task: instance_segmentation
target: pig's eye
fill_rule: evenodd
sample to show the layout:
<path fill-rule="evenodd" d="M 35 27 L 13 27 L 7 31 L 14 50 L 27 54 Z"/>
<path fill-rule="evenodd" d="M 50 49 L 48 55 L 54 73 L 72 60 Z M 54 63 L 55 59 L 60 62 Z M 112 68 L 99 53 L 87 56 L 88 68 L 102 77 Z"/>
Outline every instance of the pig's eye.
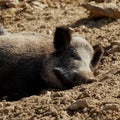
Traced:
<path fill-rule="evenodd" d="M 75 59 L 76 60 L 81 60 L 81 57 L 75 54 L 71 54 L 71 58 Z"/>

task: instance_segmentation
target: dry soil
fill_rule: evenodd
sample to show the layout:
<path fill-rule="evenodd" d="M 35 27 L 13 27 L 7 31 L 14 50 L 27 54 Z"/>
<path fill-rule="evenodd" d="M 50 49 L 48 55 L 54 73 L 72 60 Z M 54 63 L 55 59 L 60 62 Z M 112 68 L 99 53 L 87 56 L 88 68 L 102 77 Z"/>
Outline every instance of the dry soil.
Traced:
<path fill-rule="evenodd" d="M 0 12 L 0 24 L 4 26 L 9 32 L 30 31 L 42 32 L 48 34 L 53 34 L 55 27 L 59 25 L 68 25 L 72 27 L 74 31 L 78 33 L 83 37 L 87 39 L 92 45 L 97 44 L 101 44 L 103 47 L 105 52 L 100 64 L 95 72 L 95 75 L 98 81 L 90 84 L 84 84 L 77 86 L 72 89 L 63 91 L 50 90 L 46 90 L 42 91 L 39 95 L 34 95 L 29 97 L 23 98 L 18 101 L 11 102 L 4 100 L 0 101 L 0 120 L 120 120 L 120 19 L 100 18 L 88 18 L 89 12 L 79 5 L 85 1 L 83 0 L 35 0 L 42 3 L 36 6 L 31 3 L 22 3 L 19 7 L 15 8 L 8 8 L 8 9 L 1 7 Z"/>

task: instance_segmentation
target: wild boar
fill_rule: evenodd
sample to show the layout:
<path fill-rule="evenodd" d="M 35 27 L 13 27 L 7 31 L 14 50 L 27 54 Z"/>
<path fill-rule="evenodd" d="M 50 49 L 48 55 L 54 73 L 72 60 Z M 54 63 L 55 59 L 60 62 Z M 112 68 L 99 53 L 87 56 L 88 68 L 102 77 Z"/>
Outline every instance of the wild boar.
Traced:
<path fill-rule="evenodd" d="M 16 100 L 22 97 L 31 95 L 36 94 L 42 90 L 47 88 L 68 89 L 80 84 L 85 83 L 96 81 L 95 77 L 92 70 L 96 67 L 102 57 L 103 51 L 102 47 L 100 45 L 96 45 L 92 47 L 87 41 L 79 36 L 72 33 L 70 28 L 66 26 L 57 27 L 53 36 L 54 37 L 38 33 L 24 33 L 4 34 L 3 29 L 0 38 L 0 97 L 4 96 L 8 96 L 8 100 Z"/>

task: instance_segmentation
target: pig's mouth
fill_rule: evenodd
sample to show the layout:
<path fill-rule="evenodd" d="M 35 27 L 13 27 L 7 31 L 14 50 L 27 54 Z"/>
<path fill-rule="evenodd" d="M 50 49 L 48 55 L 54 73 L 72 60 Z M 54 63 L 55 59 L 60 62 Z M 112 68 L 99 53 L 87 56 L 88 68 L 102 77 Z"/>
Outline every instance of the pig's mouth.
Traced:
<path fill-rule="evenodd" d="M 53 71 L 56 77 L 58 78 L 65 88 L 72 88 L 74 85 L 74 80 L 73 82 L 74 77 L 73 74 L 69 74 L 71 73 L 67 71 L 62 69 L 63 68 L 55 68 Z"/>
<path fill-rule="evenodd" d="M 69 71 L 71 70 L 68 71 L 61 68 L 55 68 L 53 71 L 57 78 L 58 78 L 65 88 L 71 88 L 78 85 L 89 83 L 94 82 L 94 80 L 87 79 L 87 78 L 81 75 L 74 71 Z"/>

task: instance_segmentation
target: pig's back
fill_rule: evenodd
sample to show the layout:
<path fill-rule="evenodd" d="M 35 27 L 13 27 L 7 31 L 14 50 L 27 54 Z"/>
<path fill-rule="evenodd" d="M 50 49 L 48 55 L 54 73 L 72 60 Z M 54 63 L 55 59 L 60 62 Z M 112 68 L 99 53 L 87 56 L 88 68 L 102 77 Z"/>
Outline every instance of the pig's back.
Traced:
<path fill-rule="evenodd" d="M 0 38 L 0 56 L 4 54 L 11 56 L 20 56 L 18 57 L 23 56 L 34 56 L 39 54 L 43 54 L 43 52 L 46 52 L 46 54 L 51 54 L 52 50 L 53 52 L 52 38 L 51 36 L 47 36 L 43 34 L 37 33 L 14 33 L 16 34 L 11 34 L 1 35 Z"/>

